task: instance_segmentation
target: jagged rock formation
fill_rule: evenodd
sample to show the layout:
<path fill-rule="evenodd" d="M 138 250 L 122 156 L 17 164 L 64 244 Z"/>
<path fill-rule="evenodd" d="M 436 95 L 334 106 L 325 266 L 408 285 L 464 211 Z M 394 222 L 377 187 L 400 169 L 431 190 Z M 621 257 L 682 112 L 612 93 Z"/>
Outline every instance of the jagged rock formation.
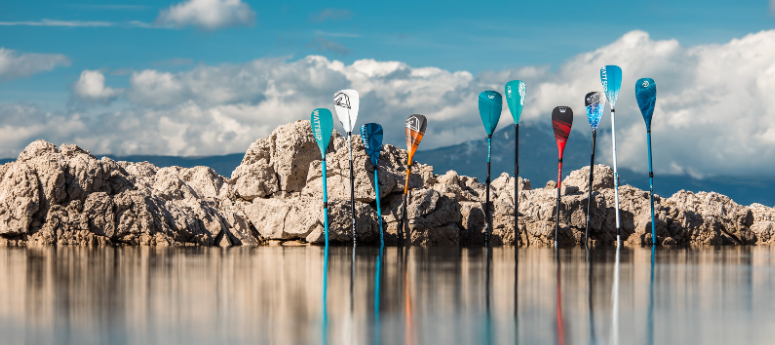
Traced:
<path fill-rule="evenodd" d="M 269 137 L 257 140 L 247 151 L 241 165 L 227 179 L 208 168 L 158 168 L 148 163 L 117 162 L 107 158 L 97 159 L 87 151 L 71 144 L 58 147 L 43 141 L 32 142 L 19 156 L 17 161 L 0 166 L 0 245 L 239 245 L 323 243 L 324 238 L 322 204 L 321 162 L 308 120 L 278 127 Z M 484 184 L 451 171 L 438 176 L 430 166 L 413 162 L 409 196 L 404 197 L 406 151 L 387 144 L 380 158 L 378 170 L 386 243 L 397 244 L 400 238 L 416 245 L 463 245 L 483 243 L 485 225 L 484 206 Z M 718 193 L 680 191 L 668 199 L 656 195 L 657 241 L 663 244 L 758 244 L 775 242 L 775 209 L 757 204 L 745 207 Z M 549 245 L 554 241 L 556 183 L 550 180 L 546 188 L 531 189 L 531 181 L 502 174 L 491 183 L 492 240 L 494 244 Z M 335 132 L 327 159 L 329 199 L 330 240 L 337 244 L 351 242 L 349 156 L 344 137 Z M 589 166 L 570 173 L 563 182 L 558 242 L 563 245 L 583 244 L 587 218 Z M 373 244 L 379 239 L 373 176 L 373 169 L 359 137 L 353 138 L 358 241 Z M 612 170 L 597 164 L 593 183 L 590 240 L 595 245 L 614 245 L 616 237 Z M 620 189 L 622 237 L 626 245 L 651 243 L 651 222 L 648 192 L 624 185 Z M 514 225 L 514 183 L 519 185 L 519 227 Z"/>

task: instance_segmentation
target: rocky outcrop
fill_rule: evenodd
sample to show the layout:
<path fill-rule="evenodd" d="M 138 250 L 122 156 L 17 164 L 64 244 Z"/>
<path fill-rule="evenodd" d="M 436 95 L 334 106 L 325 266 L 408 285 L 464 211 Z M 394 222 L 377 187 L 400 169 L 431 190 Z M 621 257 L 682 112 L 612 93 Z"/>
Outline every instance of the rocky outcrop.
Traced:
<path fill-rule="evenodd" d="M 0 166 L 0 245 L 146 245 L 169 246 L 206 245 L 321 244 L 325 240 L 322 195 L 322 161 L 308 121 L 298 121 L 278 128 L 269 136 L 251 144 L 241 164 L 228 179 L 207 168 L 158 168 L 148 163 L 117 162 L 107 158 L 99 159 L 75 145 L 56 146 L 43 141 L 32 142 L 13 162 Z M 364 150 L 360 136 L 352 137 L 355 182 L 356 236 L 359 243 L 375 243 L 379 240 L 378 213 L 382 216 L 386 243 L 437 246 L 475 245 L 483 243 L 487 221 L 485 207 L 492 225 L 492 244 L 551 245 L 555 240 L 555 217 L 560 214 L 558 241 L 562 246 L 583 244 L 588 220 L 590 242 L 595 245 L 614 245 L 616 233 L 612 169 L 596 164 L 590 203 L 588 191 L 589 166 L 570 173 L 563 181 L 559 211 L 556 206 L 556 182 L 549 181 L 544 188 L 532 189 L 531 181 L 503 174 L 491 182 L 490 205 L 485 205 L 485 185 L 476 179 L 449 171 L 439 175 L 429 166 L 414 162 L 411 168 L 408 196 L 403 194 L 406 172 L 407 151 L 385 144 L 377 168 L 382 209 L 377 210 L 373 167 Z M 741 206 L 722 194 L 680 191 L 669 198 L 655 196 L 656 241 L 665 245 L 676 244 L 740 245 L 775 243 L 775 209 L 762 205 Z M 329 240 L 334 243 L 352 242 L 352 228 L 349 151 L 346 139 L 335 132 L 327 156 Z M 649 193 L 627 185 L 620 187 L 621 236 L 626 246 L 652 243 Z M 515 223 L 514 210 L 518 204 L 519 220 Z M 519 189 L 515 206 L 515 184 Z"/>

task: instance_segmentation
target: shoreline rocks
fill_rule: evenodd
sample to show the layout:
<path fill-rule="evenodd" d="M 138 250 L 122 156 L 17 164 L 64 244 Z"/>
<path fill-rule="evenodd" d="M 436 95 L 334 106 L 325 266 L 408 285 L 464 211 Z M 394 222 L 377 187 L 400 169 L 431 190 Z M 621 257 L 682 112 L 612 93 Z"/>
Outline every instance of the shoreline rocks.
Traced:
<path fill-rule="evenodd" d="M 319 244 L 324 243 L 321 160 L 308 121 L 299 121 L 279 127 L 268 137 L 259 139 L 249 147 L 240 166 L 227 179 L 207 167 L 183 168 L 158 168 L 148 163 L 117 162 L 107 158 L 99 159 L 76 145 L 56 146 L 41 140 L 29 144 L 16 161 L 0 166 L 0 246 L 51 245 L 107 246 L 126 245 L 184 246 L 205 245 L 234 246 Z M 385 144 L 378 166 L 385 244 L 408 243 L 427 246 L 481 245 L 484 240 L 484 184 L 473 178 L 450 171 L 437 175 L 430 166 L 414 162 L 411 171 L 408 196 L 403 195 L 407 151 Z M 655 196 L 657 242 L 666 245 L 742 245 L 775 243 L 775 209 L 762 205 L 743 206 L 718 193 L 681 191 L 668 198 Z M 532 189 L 531 181 L 503 174 L 491 183 L 492 244 L 499 245 L 541 246 L 553 244 L 556 212 L 556 183 L 550 180 L 546 188 Z M 351 243 L 349 155 L 345 138 L 335 132 L 327 156 L 330 240 L 334 245 Z M 590 166 L 571 172 L 562 182 L 559 245 L 583 245 L 586 226 Z M 353 139 L 358 243 L 375 244 L 380 240 L 373 183 L 374 170 L 357 135 Z M 615 245 L 616 234 L 612 169 L 596 164 L 590 213 L 590 243 L 594 245 Z M 619 187 L 623 244 L 632 246 L 652 243 L 649 193 L 627 185 Z M 514 183 L 519 184 L 519 225 L 514 229 Z"/>

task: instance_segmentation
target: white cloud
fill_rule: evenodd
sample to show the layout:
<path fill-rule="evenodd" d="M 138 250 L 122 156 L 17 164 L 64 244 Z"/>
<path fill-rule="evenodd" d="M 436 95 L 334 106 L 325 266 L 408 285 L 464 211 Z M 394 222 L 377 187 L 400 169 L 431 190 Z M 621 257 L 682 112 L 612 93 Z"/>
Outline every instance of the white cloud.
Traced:
<path fill-rule="evenodd" d="M 115 89 L 105 86 L 105 77 L 102 72 L 94 70 L 83 70 L 79 79 L 75 84 L 73 88 L 73 94 L 80 100 L 87 103 L 96 102 L 104 104 L 108 104 L 117 98 L 123 91 L 122 89 Z"/>
<path fill-rule="evenodd" d="M 172 6 L 168 9 L 161 11 L 156 21 L 161 25 L 167 25 L 177 27 L 194 26 L 210 30 L 226 27 L 244 25 L 249 26 L 254 23 L 256 14 L 248 5 L 239 0 L 191 0 Z"/>
<path fill-rule="evenodd" d="M 70 59 L 64 55 L 60 54 L 36 54 L 34 53 L 18 54 L 15 50 L 7 49 L 0 47 L 0 80 L 7 80 L 26 77 L 39 72 L 51 70 L 57 66 L 70 66 Z"/>
<path fill-rule="evenodd" d="M 361 108 L 358 123 L 378 122 L 385 127 L 385 141 L 403 147 L 403 120 L 412 113 L 426 114 L 430 122 L 421 149 L 429 149 L 484 137 L 477 109 L 477 94 L 486 89 L 501 91 L 508 80 L 521 79 L 527 83 L 527 98 L 521 121 L 548 123 L 551 111 L 556 105 L 571 105 L 577 115 L 572 136 L 591 136 L 583 109 L 583 96 L 590 91 L 600 90 L 599 67 L 617 63 L 624 71 L 622 90 L 617 106 L 617 143 L 620 167 L 646 171 L 645 126 L 634 98 L 634 82 L 641 77 L 655 78 L 659 90 L 652 128 L 655 173 L 684 173 L 700 176 L 724 174 L 769 174 L 775 166 L 775 53 L 775 30 L 756 33 L 722 44 L 683 47 L 676 40 L 652 40 L 646 32 L 632 31 L 609 45 L 575 56 L 553 69 L 548 66 L 534 66 L 472 75 L 465 71 L 449 71 L 433 67 L 413 67 L 398 61 L 357 60 L 351 65 L 313 55 L 293 62 L 286 58 L 258 59 L 247 63 L 210 66 L 200 64 L 187 71 L 173 73 L 150 69 L 132 73 L 127 91 L 128 110 L 112 111 L 96 116 L 50 114 L 24 106 L 3 106 L 0 117 L 25 119 L 7 123 L 0 131 L 9 135 L 0 142 L 5 157 L 22 149 L 29 141 L 40 138 L 62 142 L 75 142 L 98 153 L 139 154 L 204 155 L 243 152 L 256 138 L 268 135 L 278 125 L 309 117 L 312 108 L 331 107 L 334 92 L 348 87 L 361 93 Z M 610 114 L 605 114 L 598 137 L 598 147 L 610 147 Z M 504 107 L 501 128 L 511 124 L 510 112 Z M 610 164 L 610 149 L 601 149 L 600 161 Z"/>

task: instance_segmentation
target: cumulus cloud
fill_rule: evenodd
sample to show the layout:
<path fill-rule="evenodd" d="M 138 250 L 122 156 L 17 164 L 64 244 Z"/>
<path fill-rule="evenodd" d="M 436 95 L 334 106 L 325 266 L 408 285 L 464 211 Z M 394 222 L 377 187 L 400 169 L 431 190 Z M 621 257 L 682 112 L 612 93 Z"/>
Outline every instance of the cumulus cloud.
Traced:
<path fill-rule="evenodd" d="M 517 78 L 527 82 L 527 97 L 521 121 L 549 124 L 551 111 L 557 105 L 571 106 L 577 114 L 572 136 L 591 136 L 583 108 L 583 96 L 590 91 L 601 91 L 599 68 L 609 63 L 621 66 L 625 74 L 617 107 L 617 146 L 620 166 L 646 171 L 645 126 L 634 97 L 634 84 L 639 77 L 652 77 L 658 85 L 658 99 L 652 127 L 655 173 L 685 173 L 697 176 L 736 174 L 766 175 L 775 167 L 775 55 L 775 30 L 751 34 L 727 43 L 684 47 L 675 40 L 652 40 L 646 32 L 634 31 L 605 46 L 573 57 L 555 68 L 536 66 L 472 74 L 465 71 L 450 71 L 433 67 L 415 67 L 396 61 L 357 60 L 352 65 L 314 55 L 293 62 L 288 58 L 259 59 L 241 64 L 197 65 L 186 71 L 172 73 L 153 69 L 133 72 L 126 93 L 129 104 L 126 109 L 88 117 L 76 114 L 53 114 L 23 106 L 3 106 L 0 116 L 35 119 L 7 124 L 0 133 L 9 133 L 1 149 L 18 153 L 30 140 L 39 138 L 79 143 L 99 153 L 136 154 L 204 155 L 242 152 L 257 138 L 268 135 L 277 125 L 308 118 L 311 110 L 318 107 L 332 108 L 332 96 L 338 89 L 353 88 L 362 96 L 358 124 L 374 122 L 383 124 L 386 142 L 403 146 L 403 120 L 412 113 L 426 114 L 430 122 L 421 148 L 428 149 L 481 138 L 485 135 L 478 116 L 477 97 L 482 90 L 503 90 L 504 83 Z M 598 137 L 601 162 L 610 164 L 610 139 L 610 114 L 605 114 Z M 504 106 L 501 128 L 512 122 L 508 109 Z"/>
<path fill-rule="evenodd" d="M 161 25 L 180 27 L 193 26 L 205 29 L 212 30 L 226 27 L 243 25 L 249 26 L 254 23 L 256 15 L 254 11 L 246 4 L 239 0 L 190 0 L 185 2 L 180 3 L 160 12 L 156 22 Z"/>
<path fill-rule="evenodd" d="M 0 80 L 9 80 L 23 77 L 27 77 L 38 72 L 49 71 L 58 66 L 69 66 L 71 61 L 67 56 L 60 54 L 38 54 L 32 53 L 18 54 L 15 50 L 7 49 L 0 47 Z"/>
<path fill-rule="evenodd" d="M 105 78 L 102 72 L 94 70 L 83 70 L 79 79 L 73 86 L 73 95 L 81 101 L 88 103 L 97 102 L 97 103 L 108 104 L 117 98 L 123 91 L 122 89 L 115 89 L 105 86 Z"/>

